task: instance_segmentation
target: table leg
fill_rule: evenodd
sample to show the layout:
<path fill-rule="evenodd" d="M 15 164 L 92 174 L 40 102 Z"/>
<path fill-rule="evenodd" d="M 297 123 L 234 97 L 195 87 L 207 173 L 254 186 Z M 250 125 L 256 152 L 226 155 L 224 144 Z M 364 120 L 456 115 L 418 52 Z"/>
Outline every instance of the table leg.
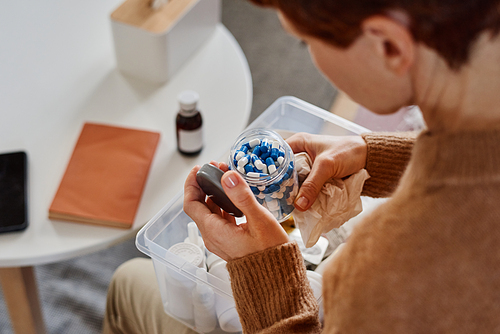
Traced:
<path fill-rule="evenodd" d="M 33 267 L 22 267 L 0 268 L 0 283 L 3 289 L 3 293 L 10 316 L 13 329 L 16 334 L 46 334 L 38 295 L 37 286 Z"/>

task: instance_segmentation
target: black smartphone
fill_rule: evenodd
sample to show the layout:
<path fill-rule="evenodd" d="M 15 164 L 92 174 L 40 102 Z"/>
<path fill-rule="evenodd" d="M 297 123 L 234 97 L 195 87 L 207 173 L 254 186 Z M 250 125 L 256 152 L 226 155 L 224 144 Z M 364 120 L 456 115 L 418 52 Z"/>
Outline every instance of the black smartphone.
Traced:
<path fill-rule="evenodd" d="M 26 228 L 28 224 L 27 205 L 28 200 L 27 177 L 27 156 L 25 152 L 0 153 L 0 232 L 20 231 Z"/>

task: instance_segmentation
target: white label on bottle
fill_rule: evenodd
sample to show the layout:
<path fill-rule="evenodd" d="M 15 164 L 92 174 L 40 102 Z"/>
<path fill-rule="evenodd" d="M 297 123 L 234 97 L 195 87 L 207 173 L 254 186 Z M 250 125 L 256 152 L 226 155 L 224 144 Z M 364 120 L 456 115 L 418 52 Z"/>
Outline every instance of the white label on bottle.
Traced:
<path fill-rule="evenodd" d="M 181 151 L 188 152 L 195 152 L 201 149 L 203 145 L 203 136 L 202 127 L 195 130 L 185 130 L 179 129 L 179 147 Z"/>

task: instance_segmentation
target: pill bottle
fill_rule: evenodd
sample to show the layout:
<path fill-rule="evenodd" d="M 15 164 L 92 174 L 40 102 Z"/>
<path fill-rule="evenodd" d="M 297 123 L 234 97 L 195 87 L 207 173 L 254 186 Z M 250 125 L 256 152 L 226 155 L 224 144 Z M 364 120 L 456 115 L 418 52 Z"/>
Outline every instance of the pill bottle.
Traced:
<path fill-rule="evenodd" d="M 167 297 L 167 309 L 170 314 L 184 321 L 194 324 L 194 314 L 192 296 L 192 290 L 196 288 L 196 283 L 185 275 L 178 271 L 168 266 L 165 277 Z M 182 258 L 185 262 L 197 267 L 202 268 L 204 267 L 204 255 L 198 246 L 190 243 L 181 242 L 170 247 L 168 251 Z"/>
<path fill-rule="evenodd" d="M 203 268 L 198 268 L 196 272 L 197 279 L 196 286 L 192 292 L 192 297 L 194 309 L 194 321 L 196 330 L 205 333 L 213 332 L 217 325 L 217 319 L 215 307 L 215 295 L 213 289 L 207 285 L 208 279 L 206 270 Z"/>
<path fill-rule="evenodd" d="M 182 91 L 178 96 L 178 100 L 180 107 L 180 109 L 176 117 L 176 134 L 178 151 L 183 154 L 190 156 L 199 154 L 203 147 L 203 136 L 202 117 L 200 112 L 197 108 L 197 104 L 199 100 L 199 96 L 195 91 Z"/>
<path fill-rule="evenodd" d="M 220 327 L 224 331 L 230 333 L 238 333 L 242 331 L 242 328 L 236 308 L 234 300 L 216 293 L 215 298 L 215 307 Z M 230 283 L 230 277 L 226 266 L 227 262 L 214 254 L 210 254 L 207 259 L 208 272 L 212 275 L 227 283 Z"/>
<path fill-rule="evenodd" d="M 259 203 L 268 209 L 280 223 L 289 218 L 294 208 L 293 204 L 298 191 L 298 179 L 295 167 L 295 161 L 293 151 L 280 135 L 274 131 L 267 129 L 257 128 L 243 132 L 236 140 L 230 149 L 229 160 L 228 164 L 230 169 L 238 171 L 249 185 Z"/>

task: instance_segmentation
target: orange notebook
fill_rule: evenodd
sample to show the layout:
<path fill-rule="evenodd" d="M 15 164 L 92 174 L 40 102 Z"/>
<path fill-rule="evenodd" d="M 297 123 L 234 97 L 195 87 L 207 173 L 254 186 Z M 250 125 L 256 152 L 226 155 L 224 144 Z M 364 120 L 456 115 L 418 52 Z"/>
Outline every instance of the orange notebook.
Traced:
<path fill-rule="evenodd" d="M 53 219 L 110 226 L 124 228 L 130 228 L 134 221 L 160 135 L 159 133 L 90 123 L 85 123 L 58 189 L 49 210 L 49 218 Z"/>

